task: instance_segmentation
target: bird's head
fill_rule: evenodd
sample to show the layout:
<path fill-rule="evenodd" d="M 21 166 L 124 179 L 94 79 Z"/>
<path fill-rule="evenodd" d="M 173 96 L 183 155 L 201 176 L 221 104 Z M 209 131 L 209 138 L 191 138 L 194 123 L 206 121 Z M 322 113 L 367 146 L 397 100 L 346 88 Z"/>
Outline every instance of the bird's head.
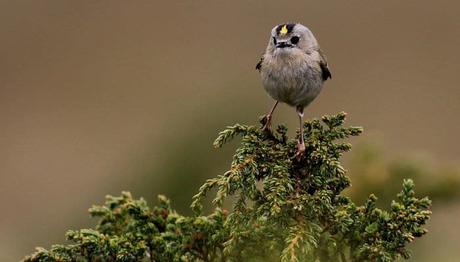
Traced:
<path fill-rule="evenodd" d="M 318 48 L 317 42 L 311 31 L 306 27 L 301 24 L 295 23 L 287 23 L 275 26 L 271 31 L 269 42 L 267 48 L 267 53 L 272 55 L 285 54 L 290 54 L 302 51 L 308 54 L 309 52 Z"/>

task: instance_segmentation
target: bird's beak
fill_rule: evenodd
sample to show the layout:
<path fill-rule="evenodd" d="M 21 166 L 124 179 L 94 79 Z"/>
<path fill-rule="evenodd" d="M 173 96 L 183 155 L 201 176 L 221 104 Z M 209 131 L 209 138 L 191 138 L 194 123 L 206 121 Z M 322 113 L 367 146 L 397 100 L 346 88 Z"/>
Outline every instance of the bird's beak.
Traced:
<path fill-rule="evenodd" d="M 279 42 L 276 44 L 276 48 L 280 48 L 293 47 L 293 45 L 289 43 L 284 41 L 285 42 Z"/>

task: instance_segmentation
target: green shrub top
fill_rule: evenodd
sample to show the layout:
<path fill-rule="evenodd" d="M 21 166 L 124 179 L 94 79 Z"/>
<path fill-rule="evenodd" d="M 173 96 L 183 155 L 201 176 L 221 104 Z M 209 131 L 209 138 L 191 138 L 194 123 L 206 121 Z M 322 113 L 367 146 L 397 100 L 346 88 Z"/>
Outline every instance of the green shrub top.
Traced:
<path fill-rule="evenodd" d="M 345 112 L 330 116 L 325 116 L 320 120 L 315 119 L 304 123 L 305 131 L 306 152 L 300 159 L 295 158 L 297 140 L 287 138 L 287 128 L 280 124 L 275 132 L 264 131 L 257 127 L 237 124 L 221 132 L 214 143 L 215 147 L 219 147 L 236 136 L 241 136 L 241 144 L 236 151 L 230 169 L 223 174 L 207 180 L 193 199 L 192 208 L 195 212 L 194 216 L 182 216 L 173 210 L 167 198 L 159 195 L 159 204 L 151 210 L 143 199 L 135 200 L 126 191 L 119 197 L 108 196 L 104 206 L 95 206 L 90 209 L 91 215 L 99 218 L 98 225 L 93 229 L 83 229 L 66 233 L 70 244 L 53 246 L 48 250 L 41 248 L 23 261 L 343 261 L 393 261 L 399 258 L 410 258 L 406 245 L 427 232 L 423 226 L 430 217 L 430 199 L 415 197 L 413 180 L 404 180 L 402 189 L 387 211 L 376 208 L 377 198 L 372 194 L 364 205 L 359 206 L 340 193 L 351 184 L 345 170 L 340 164 L 340 157 L 352 147 L 342 139 L 361 134 L 362 128 L 344 126 Z M 212 189 L 216 190 L 213 211 L 207 215 L 203 214 L 203 200 Z M 231 206 L 228 211 L 224 206 Z"/>

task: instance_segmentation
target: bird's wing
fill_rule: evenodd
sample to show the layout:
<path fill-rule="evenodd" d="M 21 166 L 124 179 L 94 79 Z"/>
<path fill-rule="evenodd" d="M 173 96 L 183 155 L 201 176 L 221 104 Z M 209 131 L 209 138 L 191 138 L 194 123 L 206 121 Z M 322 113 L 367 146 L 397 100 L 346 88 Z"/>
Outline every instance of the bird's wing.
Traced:
<path fill-rule="evenodd" d="M 332 77 L 330 70 L 329 70 L 327 61 L 326 57 L 319 48 L 318 51 L 320 58 L 319 64 L 322 71 L 322 77 L 323 81 L 325 81 L 329 78 L 333 78 Z"/>
<path fill-rule="evenodd" d="M 261 71 L 263 59 L 263 57 L 261 57 L 259 61 L 256 65 L 255 69 L 259 71 Z"/>

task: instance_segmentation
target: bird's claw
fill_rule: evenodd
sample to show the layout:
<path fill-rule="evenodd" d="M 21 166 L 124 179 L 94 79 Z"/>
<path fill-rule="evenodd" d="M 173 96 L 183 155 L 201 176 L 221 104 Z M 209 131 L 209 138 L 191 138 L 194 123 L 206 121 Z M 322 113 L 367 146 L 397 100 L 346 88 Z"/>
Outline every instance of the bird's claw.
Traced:
<path fill-rule="evenodd" d="M 305 144 L 306 143 L 303 143 L 299 142 L 298 144 L 298 148 L 296 154 L 295 153 L 295 158 L 299 161 L 302 156 L 304 153 L 306 149 Z"/>
<path fill-rule="evenodd" d="M 271 124 L 272 116 L 270 115 L 266 115 L 264 118 L 264 122 L 265 122 L 262 128 L 263 131 L 271 131 Z"/>

